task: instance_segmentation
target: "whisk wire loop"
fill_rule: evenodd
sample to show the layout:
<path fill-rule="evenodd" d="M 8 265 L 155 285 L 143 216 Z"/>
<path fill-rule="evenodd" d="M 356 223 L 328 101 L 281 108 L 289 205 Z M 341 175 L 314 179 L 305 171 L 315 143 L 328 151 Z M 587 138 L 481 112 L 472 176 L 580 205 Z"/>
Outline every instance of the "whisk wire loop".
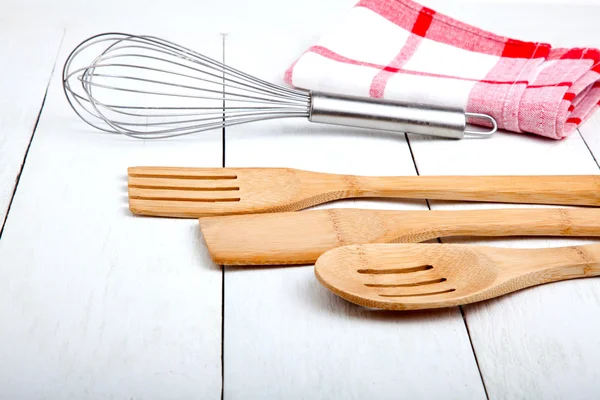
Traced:
<path fill-rule="evenodd" d="M 308 117 L 310 105 L 310 92 L 279 86 L 259 79 L 194 51 L 160 38 L 116 33 L 105 33 L 88 39 L 75 48 L 66 61 L 63 70 L 63 85 L 67 98 L 75 111 L 86 123 L 106 132 L 119 133 L 138 138 L 160 138 L 173 137 L 256 121 L 295 117 Z"/>

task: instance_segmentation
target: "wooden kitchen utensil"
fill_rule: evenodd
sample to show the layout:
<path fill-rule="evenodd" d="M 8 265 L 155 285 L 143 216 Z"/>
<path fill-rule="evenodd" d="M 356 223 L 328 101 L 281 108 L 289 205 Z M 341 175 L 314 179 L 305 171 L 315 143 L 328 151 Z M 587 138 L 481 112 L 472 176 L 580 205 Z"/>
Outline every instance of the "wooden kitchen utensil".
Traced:
<path fill-rule="evenodd" d="M 536 285 L 563 280 L 600 275 L 600 244 L 542 249 L 516 249 L 450 244 L 368 244 L 341 247 L 328 251 L 316 260 L 315 275 L 323 285 L 342 298 L 363 306 L 394 310 L 409 310 L 455 306 L 485 300 Z"/>
<path fill-rule="evenodd" d="M 296 212 L 208 217 L 200 218 L 200 226 L 211 256 L 216 263 L 223 265 L 273 265 L 314 263 L 319 256 L 326 251 L 339 246 L 354 244 L 397 242 L 419 242 L 446 236 L 523 236 L 529 235 L 546 236 L 600 236 L 600 208 L 537 208 L 431 211 L 401 211 L 337 208 Z"/>
<path fill-rule="evenodd" d="M 564 176 L 436 176 L 376 177 L 329 174 L 284 168 L 188 168 L 166 167 L 130 167 L 128 171 L 129 205 L 132 212 L 136 214 L 169 217 L 192 218 L 214 215 L 257 213 L 298 210 L 319 204 L 346 198 L 373 197 L 430 199 L 524 203 L 600 206 L 600 175 Z"/>

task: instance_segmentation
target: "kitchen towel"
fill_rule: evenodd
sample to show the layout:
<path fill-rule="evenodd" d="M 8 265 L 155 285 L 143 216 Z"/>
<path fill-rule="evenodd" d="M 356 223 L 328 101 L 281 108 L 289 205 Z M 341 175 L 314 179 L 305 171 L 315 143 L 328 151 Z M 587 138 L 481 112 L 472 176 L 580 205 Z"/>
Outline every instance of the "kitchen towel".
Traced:
<path fill-rule="evenodd" d="M 555 139 L 561 139 L 569 135 L 599 107 L 600 95 L 600 50 L 591 48 L 554 48 L 548 43 L 526 42 L 496 35 L 459 21 L 409 0 L 361 0 L 348 13 L 345 18 L 317 43 L 305 51 L 285 72 L 285 81 L 293 86 L 320 91 L 460 107 L 469 112 L 489 114 L 497 120 L 499 128 L 511 131 L 531 133 Z"/>

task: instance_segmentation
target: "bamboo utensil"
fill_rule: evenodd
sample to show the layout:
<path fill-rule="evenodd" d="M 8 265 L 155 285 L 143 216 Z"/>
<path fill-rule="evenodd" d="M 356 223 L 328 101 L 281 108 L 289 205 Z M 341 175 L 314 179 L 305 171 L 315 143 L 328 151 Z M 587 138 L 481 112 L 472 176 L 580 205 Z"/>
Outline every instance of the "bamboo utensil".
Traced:
<path fill-rule="evenodd" d="M 322 253 L 336 247 L 353 244 L 397 242 L 420 242 L 440 237 L 461 236 L 600 236 L 600 209 L 588 208 L 548 208 L 435 211 L 400 211 L 339 208 L 341 209 L 311 210 L 300 213 L 292 212 L 199 218 L 200 226 L 211 256 L 216 263 L 228 265 L 254 265 L 314 263 Z"/>
<path fill-rule="evenodd" d="M 409 310 L 455 306 L 485 300 L 536 285 L 558 281 L 600 275 L 600 244 L 542 249 L 514 249 L 448 244 L 367 244 L 341 247 L 328 251 L 317 260 L 315 267 L 316 278 L 327 288 L 344 299 L 363 306 L 395 310 Z"/>
<path fill-rule="evenodd" d="M 368 197 L 428 199 L 572 205 L 600 206 L 600 176 L 593 175 L 571 176 L 439 176 L 375 177 L 331 174 L 284 168 L 188 168 L 166 167 L 130 167 L 128 171 L 129 202 L 130 210 L 136 214 L 167 217 L 196 218 L 201 216 L 292 211 L 340 199 Z"/>
<path fill-rule="evenodd" d="M 431 211 L 401 211 L 338 208 L 322 210 L 230 216 L 204 217 L 198 220 L 211 257 L 219 265 L 273 265 L 314 263 L 321 254 L 336 247 L 353 244 L 400 242 L 420 242 L 440 237 L 459 236 L 600 236 L 600 208 L 544 208 Z"/>

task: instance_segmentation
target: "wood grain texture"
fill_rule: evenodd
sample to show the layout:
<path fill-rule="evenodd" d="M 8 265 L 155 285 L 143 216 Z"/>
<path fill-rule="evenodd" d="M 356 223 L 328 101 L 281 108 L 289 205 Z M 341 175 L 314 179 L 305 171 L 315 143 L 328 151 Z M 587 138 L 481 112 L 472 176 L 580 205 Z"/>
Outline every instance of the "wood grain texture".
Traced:
<path fill-rule="evenodd" d="M 219 399 L 221 394 L 221 301 L 222 271 L 210 259 L 199 243 L 200 236 L 196 221 L 138 218 L 132 216 L 127 207 L 126 170 L 129 165 L 141 163 L 219 166 L 222 159 L 222 137 L 219 131 L 178 141 L 142 141 L 98 132 L 90 128 L 73 113 L 64 97 L 59 76 L 55 76 L 51 82 L 46 103 L 0 243 L 0 386 L 0 398 L 97 399 L 124 398 L 179 399 Z M 193 33 L 204 38 L 195 47 L 219 58 L 222 49 L 219 35 L 186 27 L 118 25 L 105 22 L 68 31 L 58 61 L 59 70 L 69 50 L 84 38 L 103 29 L 137 29 L 167 35 L 185 44 Z"/>
<path fill-rule="evenodd" d="M 297 212 L 205 217 L 199 220 L 204 240 L 213 259 L 217 264 L 238 265 L 262 265 L 307 264 L 314 263 L 321 254 L 336 247 L 355 244 L 399 242 L 413 243 L 451 236 L 600 236 L 600 208 L 545 208 L 540 209 L 455 210 L 413 211 L 353 209 L 308 210 Z"/>
<path fill-rule="evenodd" d="M 600 175 L 556 176 L 431 176 L 384 177 L 332 174 L 287 168 L 228 168 L 222 169 L 200 168 L 139 166 L 128 168 L 128 189 L 130 210 L 135 214 L 166 217 L 195 218 L 205 216 L 294 211 L 337 200 L 352 198 L 390 198 L 459 200 L 518 203 L 600 206 Z"/>
<path fill-rule="evenodd" d="M 596 276 L 600 275 L 600 244 L 542 249 L 516 249 L 455 244 L 366 244 L 339 247 L 320 255 L 315 265 L 315 275 L 324 286 L 341 297 L 359 305 L 390 310 L 414 310 L 449 307 L 482 301 L 533 286 L 565 280 Z"/>
<path fill-rule="evenodd" d="M 0 232 L 4 223 L 5 219 L 35 126 L 37 121 L 52 72 L 60 43 L 63 35 L 63 30 L 55 26 L 46 27 L 26 22 L 0 16 L 0 84 L 0 127 Z M 39 40 L 39 30 L 44 28 L 44 41 Z"/>
<path fill-rule="evenodd" d="M 485 395 L 461 315 L 457 308 L 409 315 L 393 315 L 354 306 L 332 295 L 316 281 L 312 268 L 269 268 L 227 267 L 225 275 L 224 378 L 226 399 L 260 399 L 264 398 L 309 399 L 345 398 L 350 399 L 398 399 L 427 398 L 484 399 Z M 282 166 L 333 173 L 376 175 L 415 175 L 414 166 L 403 135 L 381 135 L 374 132 L 324 126 L 291 120 L 226 128 L 226 167 L 271 167 Z M 249 73 L 276 83 L 282 81 L 282 71 L 307 47 L 312 44 L 317 27 L 337 16 L 326 8 L 336 6 L 341 9 L 349 4 L 310 1 L 301 7 L 320 10 L 319 15 L 310 14 L 311 34 L 291 20 L 293 14 L 287 13 L 277 21 L 268 20 L 267 15 L 255 14 L 255 27 L 232 30 L 226 40 L 226 62 L 242 67 Z M 347 200 L 336 203 L 335 207 L 407 209 L 427 209 L 424 201 L 390 201 Z M 330 209 L 332 205 L 318 207 Z"/>

